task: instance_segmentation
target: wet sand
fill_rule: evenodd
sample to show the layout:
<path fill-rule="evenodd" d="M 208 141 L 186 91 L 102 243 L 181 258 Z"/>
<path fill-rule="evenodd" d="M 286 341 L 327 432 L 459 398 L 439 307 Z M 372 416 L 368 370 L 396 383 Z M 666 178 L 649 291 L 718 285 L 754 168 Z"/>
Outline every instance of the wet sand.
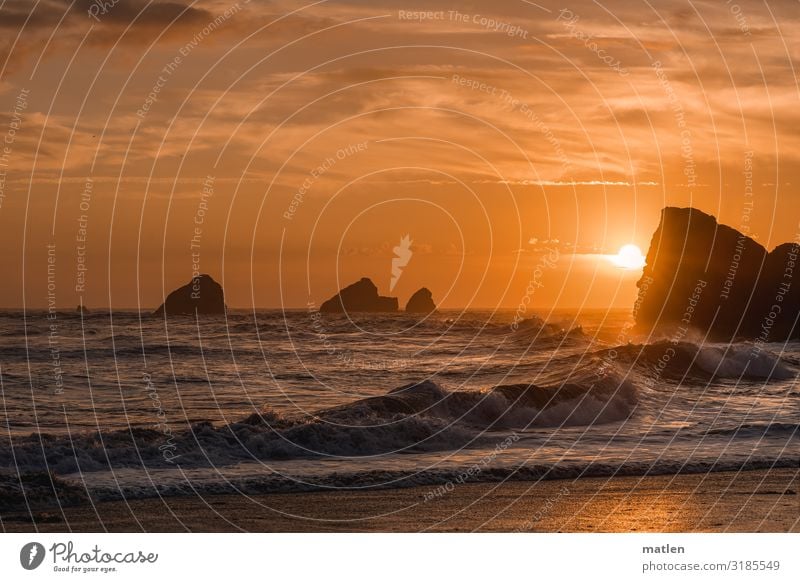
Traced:
<path fill-rule="evenodd" d="M 513 532 L 800 532 L 800 468 L 688 475 L 600 478 L 569 480 L 458 485 L 436 497 L 428 487 L 386 490 L 274 494 L 251 496 L 223 495 L 103 502 L 90 505 L 1 515 L 3 531 L 80 532 L 112 531 L 117 532 L 209 532 L 232 531 L 269 532 L 416 532 L 428 531 L 465 532 L 475 531 Z"/>

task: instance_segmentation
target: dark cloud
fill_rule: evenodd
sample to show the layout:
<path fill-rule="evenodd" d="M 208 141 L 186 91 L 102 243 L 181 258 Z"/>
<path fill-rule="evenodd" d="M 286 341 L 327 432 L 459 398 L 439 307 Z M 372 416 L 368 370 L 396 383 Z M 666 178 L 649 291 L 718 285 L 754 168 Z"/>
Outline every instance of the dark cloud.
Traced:
<path fill-rule="evenodd" d="M 18 31 L 24 28 L 35 29 L 45 27 L 52 27 L 60 20 L 65 10 L 65 6 L 45 0 L 36 1 L 26 0 L 10 0 L 3 3 L 0 13 L 0 28 Z"/>
<path fill-rule="evenodd" d="M 89 26 L 116 27 L 132 25 L 138 27 L 142 27 L 196 24 L 207 21 L 212 17 L 212 13 L 204 9 L 194 7 L 192 2 L 161 2 L 150 0 L 77 0 L 41 0 L 34 2 L 27 0 L 12 0 L 4 3 L 0 12 L 0 27 L 10 29 L 26 31 L 35 31 L 42 28 L 52 28 L 60 23 L 64 26 Z M 94 11 L 95 17 L 92 17 L 90 10 Z M 102 12 L 98 8 L 104 5 Z"/>
<path fill-rule="evenodd" d="M 0 43 L 0 66 L 5 63 L 5 74 L 13 73 L 31 58 L 38 59 L 44 49 L 48 57 L 56 53 L 69 54 L 78 47 L 86 33 L 90 32 L 85 44 L 94 48 L 125 45 L 145 45 L 157 40 L 167 42 L 176 38 L 191 37 L 193 33 L 212 22 L 218 15 L 190 0 L 184 2 L 149 0 L 50 0 L 12 0 L 4 3 L 0 11 L 0 30 L 5 38 Z"/>

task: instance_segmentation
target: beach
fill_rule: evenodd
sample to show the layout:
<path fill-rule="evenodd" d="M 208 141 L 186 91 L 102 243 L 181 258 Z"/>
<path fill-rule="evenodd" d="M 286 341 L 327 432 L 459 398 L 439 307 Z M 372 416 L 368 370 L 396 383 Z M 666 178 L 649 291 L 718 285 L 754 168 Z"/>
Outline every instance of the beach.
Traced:
<path fill-rule="evenodd" d="M 632 476 L 532 482 L 474 483 L 459 484 L 436 496 L 428 486 L 386 490 L 272 494 L 252 496 L 236 495 L 187 496 L 99 502 L 95 504 L 33 512 L 33 517 L 24 511 L 2 515 L 2 530 L 9 532 L 187 532 L 607 532 L 800 532 L 800 468 L 638 477 Z"/>

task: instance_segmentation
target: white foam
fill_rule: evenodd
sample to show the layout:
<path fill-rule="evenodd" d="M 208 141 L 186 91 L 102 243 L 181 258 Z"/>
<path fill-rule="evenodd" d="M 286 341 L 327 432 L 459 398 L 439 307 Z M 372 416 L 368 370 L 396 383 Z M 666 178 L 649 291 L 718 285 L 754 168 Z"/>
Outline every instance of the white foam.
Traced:
<path fill-rule="evenodd" d="M 797 374 L 782 361 L 779 356 L 768 352 L 756 350 L 751 344 L 707 347 L 700 348 L 696 361 L 698 367 L 718 378 L 745 379 L 776 379 L 781 380 L 794 378 Z"/>

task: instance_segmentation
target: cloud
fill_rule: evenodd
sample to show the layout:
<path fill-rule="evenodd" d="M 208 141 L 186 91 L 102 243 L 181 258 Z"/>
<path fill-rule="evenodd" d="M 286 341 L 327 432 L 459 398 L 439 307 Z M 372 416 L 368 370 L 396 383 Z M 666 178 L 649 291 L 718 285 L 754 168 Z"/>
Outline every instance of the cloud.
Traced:
<path fill-rule="evenodd" d="M 193 2 L 158 1 L 144 0 L 108 0 L 104 1 L 88 0 L 11 0 L 3 3 L 0 13 L 0 27 L 17 31 L 27 32 L 45 29 L 49 32 L 56 27 L 66 29 L 74 27 L 86 29 L 94 25 L 100 28 L 137 28 L 194 25 L 207 21 L 214 15 L 210 11 L 195 7 Z M 106 8 L 93 16 L 94 9 L 105 4 Z"/>
<path fill-rule="evenodd" d="M 110 47 L 145 46 L 154 42 L 162 43 L 188 38 L 195 32 L 212 22 L 224 12 L 224 7 L 218 12 L 197 6 L 197 2 L 186 1 L 130 0 L 104 1 L 96 0 L 40 0 L 36 2 L 13 0 L 4 3 L 0 9 L 0 30 L 5 31 L 5 40 L 0 47 L 0 61 L 5 63 L 7 72 L 15 72 L 31 61 L 39 62 L 57 55 L 70 55 L 82 45 L 96 49 L 106 49 Z M 101 12 L 94 10 L 90 16 L 90 9 L 104 4 L 108 7 Z M 228 7 L 239 7 L 239 3 L 233 1 Z"/>

